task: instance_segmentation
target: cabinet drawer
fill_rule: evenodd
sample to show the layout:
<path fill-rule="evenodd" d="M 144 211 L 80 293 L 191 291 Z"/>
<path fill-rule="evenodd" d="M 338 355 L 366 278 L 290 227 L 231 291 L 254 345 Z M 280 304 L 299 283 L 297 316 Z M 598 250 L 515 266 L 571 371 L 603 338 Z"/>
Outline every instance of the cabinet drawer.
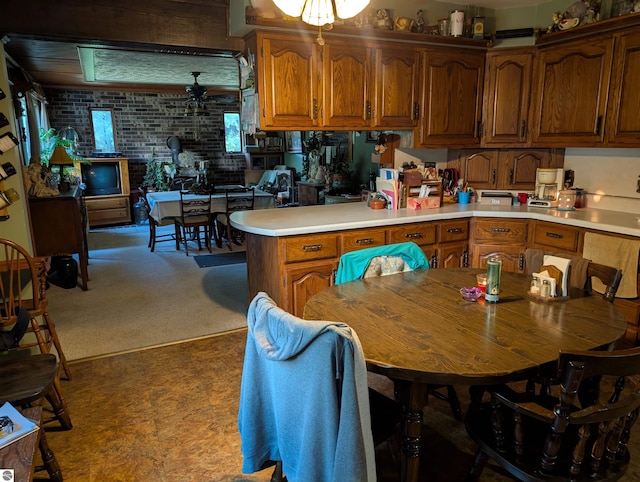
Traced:
<path fill-rule="evenodd" d="M 445 222 L 440 225 L 440 231 L 439 242 L 442 243 L 467 240 L 469 236 L 469 220 L 462 220 L 458 221 Z"/>
<path fill-rule="evenodd" d="M 282 247 L 283 259 L 285 263 L 337 257 L 338 255 L 338 235 L 334 234 L 330 235 L 315 235 L 286 238 L 282 239 Z"/>
<path fill-rule="evenodd" d="M 387 244 L 392 244 L 412 241 L 421 246 L 436 243 L 437 225 L 433 223 L 416 223 L 414 224 L 408 224 L 400 226 L 387 230 Z"/>
<path fill-rule="evenodd" d="M 528 236 L 528 220 L 508 220 L 500 218 L 491 218 L 489 219 L 480 219 L 476 220 L 475 229 L 475 240 L 489 241 L 493 243 L 505 243 L 509 244 L 516 243 L 526 243 Z"/>
<path fill-rule="evenodd" d="M 341 253 L 344 253 L 370 247 L 381 246 L 385 244 L 385 230 L 360 230 L 358 231 L 350 232 L 342 235 Z"/>
<path fill-rule="evenodd" d="M 103 209 L 96 211 L 88 211 L 89 224 L 92 226 L 98 225 L 102 223 L 106 223 L 111 222 L 115 223 L 122 222 L 129 222 L 130 218 L 128 208 L 122 208 L 118 209 Z"/>
<path fill-rule="evenodd" d="M 121 198 L 98 199 L 86 199 L 87 209 L 91 211 L 96 210 L 112 209 L 121 208 L 128 208 L 128 198 L 120 197 Z"/>
<path fill-rule="evenodd" d="M 555 250 L 568 251 L 566 252 L 577 253 L 579 249 L 580 229 L 553 223 L 537 222 L 535 227 L 533 245 L 537 248 L 551 248 Z"/>

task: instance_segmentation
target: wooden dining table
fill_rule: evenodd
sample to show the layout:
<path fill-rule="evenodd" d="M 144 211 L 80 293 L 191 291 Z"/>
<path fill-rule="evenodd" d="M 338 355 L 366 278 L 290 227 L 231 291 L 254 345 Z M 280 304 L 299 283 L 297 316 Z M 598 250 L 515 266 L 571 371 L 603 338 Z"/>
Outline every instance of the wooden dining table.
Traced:
<path fill-rule="evenodd" d="M 499 303 L 488 303 L 482 298 L 475 302 L 463 300 L 459 289 L 476 286 L 476 275 L 485 271 L 467 268 L 421 270 L 358 280 L 329 287 L 310 298 L 304 309 L 304 318 L 345 322 L 358 334 L 369 370 L 389 377 L 394 383 L 398 401 L 403 405 L 401 477 L 403 481 L 417 481 L 419 472 L 423 409 L 427 402 L 427 389 L 430 384 L 463 385 L 483 387 L 499 383 L 523 380 L 537 374 L 539 367 L 557 360 L 559 349 L 584 350 L 610 347 L 623 336 L 627 322 L 614 304 L 607 302 L 598 294 L 565 300 L 542 301 L 529 295 L 530 277 L 516 273 L 502 272 Z"/>

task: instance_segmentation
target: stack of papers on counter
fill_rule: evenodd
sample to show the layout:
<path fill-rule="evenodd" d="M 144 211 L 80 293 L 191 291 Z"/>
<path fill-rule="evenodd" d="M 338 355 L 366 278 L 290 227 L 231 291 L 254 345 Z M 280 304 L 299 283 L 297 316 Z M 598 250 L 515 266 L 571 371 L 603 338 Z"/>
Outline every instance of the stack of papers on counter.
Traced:
<path fill-rule="evenodd" d="M 399 206 L 400 196 L 400 184 L 398 180 L 390 179 L 385 179 L 379 176 L 376 180 L 376 188 L 377 192 L 383 194 L 387 201 L 387 205 L 388 209 L 397 210 Z"/>

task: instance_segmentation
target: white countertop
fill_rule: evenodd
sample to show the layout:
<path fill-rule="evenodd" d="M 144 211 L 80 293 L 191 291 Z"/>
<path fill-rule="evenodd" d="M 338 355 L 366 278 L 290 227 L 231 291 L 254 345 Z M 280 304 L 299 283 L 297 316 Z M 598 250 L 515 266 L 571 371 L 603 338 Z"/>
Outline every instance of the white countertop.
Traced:
<path fill-rule="evenodd" d="M 437 209 L 419 210 L 400 209 L 395 211 L 385 209 L 379 210 L 370 209 L 365 202 L 268 209 L 252 211 L 236 212 L 231 215 L 231 224 L 238 229 L 249 233 L 275 237 L 387 226 L 418 222 L 476 217 L 498 217 L 542 220 L 584 228 L 593 229 L 614 233 L 640 237 L 640 214 L 588 208 L 583 208 L 572 211 L 559 211 L 553 208 L 530 208 L 526 206 L 495 206 L 475 204 L 449 204 Z"/>

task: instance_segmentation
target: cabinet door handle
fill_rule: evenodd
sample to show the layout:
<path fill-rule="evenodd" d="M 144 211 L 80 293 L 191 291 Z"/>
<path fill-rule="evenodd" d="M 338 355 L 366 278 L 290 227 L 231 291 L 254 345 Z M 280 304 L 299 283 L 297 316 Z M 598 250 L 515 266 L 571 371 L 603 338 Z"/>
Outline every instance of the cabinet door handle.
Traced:
<path fill-rule="evenodd" d="M 520 253 L 519 255 L 518 266 L 519 271 L 524 271 L 525 257 L 524 253 Z"/>
<path fill-rule="evenodd" d="M 491 184 L 495 184 L 496 182 L 496 169 L 493 169 L 492 171 Z"/>
<path fill-rule="evenodd" d="M 304 245 L 302 246 L 302 250 L 306 252 L 316 252 L 321 250 L 323 246 L 322 244 L 313 244 L 311 245 Z"/>
<path fill-rule="evenodd" d="M 313 99 L 313 119 L 316 120 L 317 120 L 318 112 L 318 103 L 317 99 Z"/>
<path fill-rule="evenodd" d="M 433 268 L 437 268 L 439 260 L 437 255 L 433 255 L 431 259 L 431 267 Z"/>
<path fill-rule="evenodd" d="M 477 125 L 476 137 L 482 137 L 483 128 L 482 123 L 483 122 L 479 121 L 478 120 Z"/>
<path fill-rule="evenodd" d="M 447 231 L 449 233 L 460 233 L 462 232 L 462 228 L 448 228 Z"/>
<path fill-rule="evenodd" d="M 370 245 L 375 243 L 374 239 L 372 238 L 364 238 L 362 239 L 357 239 L 355 242 L 356 244 L 361 245 Z"/>
<path fill-rule="evenodd" d="M 602 123 L 603 116 L 601 114 L 597 119 L 595 134 L 598 135 L 600 135 Z"/>
<path fill-rule="evenodd" d="M 372 110 L 371 107 L 371 103 L 370 101 L 366 101 L 366 119 L 371 119 Z"/>
<path fill-rule="evenodd" d="M 513 185 L 514 181 L 514 172 L 512 168 L 509 172 L 509 185 Z"/>
<path fill-rule="evenodd" d="M 469 267 L 469 254 L 467 250 L 466 249 L 463 253 L 462 260 L 462 267 Z"/>
<path fill-rule="evenodd" d="M 556 233 L 548 232 L 546 232 L 546 236 L 552 238 L 558 239 L 562 239 L 564 236 L 560 234 Z"/>
<path fill-rule="evenodd" d="M 510 232 L 510 228 L 506 227 L 491 227 L 490 230 L 492 232 L 502 233 L 506 233 Z"/>
<path fill-rule="evenodd" d="M 422 238 L 423 236 L 423 234 L 419 232 L 417 233 L 409 233 L 405 234 L 405 238 L 415 239 Z"/>
<path fill-rule="evenodd" d="M 526 121 L 524 120 L 522 120 L 521 124 L 520 137 L 523 138 L 525 137 L 526 131 Z"/>
<path fill-rule="evenodd" d="M 418 102 L 414 102 L 414 120 L 417 120 L 419 117 L 419 108 L 420 106 Z"/>

